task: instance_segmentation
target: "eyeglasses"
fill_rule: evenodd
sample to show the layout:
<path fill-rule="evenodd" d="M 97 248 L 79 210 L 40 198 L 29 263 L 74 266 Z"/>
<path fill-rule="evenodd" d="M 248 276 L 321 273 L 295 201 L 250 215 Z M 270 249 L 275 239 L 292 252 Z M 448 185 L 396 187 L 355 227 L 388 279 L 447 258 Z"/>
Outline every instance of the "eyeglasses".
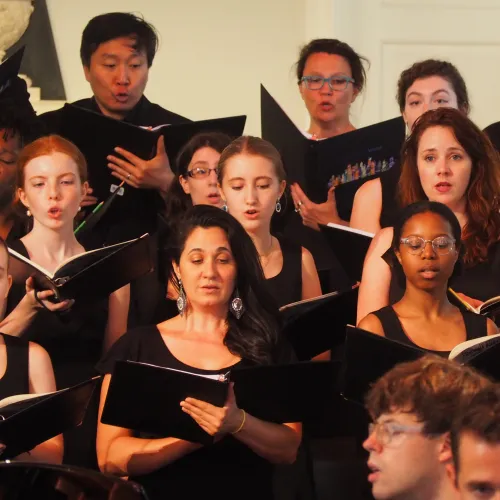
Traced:
<path fill-rule="evenodd" d="M 208 168 L 196 167 L 191 170 L 187 171 L 187 175 L 195 179 L 199 179 L 208 177 L 212 171 L 216 172 L 217 174 L 217 167 L 215 168 Z"/>
<path fill-rule="evenodd" d="M 304 76 L 299 80 L 305 83 L 307 89 L 312 90 L 318 90 L 322 89 L 325 83 L 328 83 L 330 90 L 343 91 L 346 89 L 349 83 L 355 83 L 355 80 L 353 78 L 346 76 L 333 76 L 326 78 L 319 76 Z"/>
<path fill-rule="evenodd" d="M 390 444 L 393 439 L 405 434 L 423 434 L 423 425 L 406 425 L 393 422 L 375 422 L 368 425 L 369 435 L 375 434 L 377 441 L 384 446 Z"/>
<path fill-rule="evenodd" d="M 431 243 L 434 252 L 439 255 L 446 255 L 455 249 L 455 239 L 445 236 L 441 236 L 437 237 L 432 240 L 425 240 L 424 238 L 416 236 L 410 236 L 399 241 L 406 246 L 408 252 L 413 255 L 420 255 L 424 250 L 427 243 Z"/>

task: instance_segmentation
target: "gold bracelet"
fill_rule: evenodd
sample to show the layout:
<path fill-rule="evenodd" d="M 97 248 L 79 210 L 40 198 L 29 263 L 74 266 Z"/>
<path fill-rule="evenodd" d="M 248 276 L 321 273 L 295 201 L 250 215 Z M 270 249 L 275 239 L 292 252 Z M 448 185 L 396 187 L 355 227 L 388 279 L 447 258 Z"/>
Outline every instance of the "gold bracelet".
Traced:
<path fill-rule="evenodd" d="M 239 426 L 237 430 L 233 431 L 232 434 L 236 434 L 236 433 L 240 432 L 244 425 L 246 420 L 246 412 L 244 410 L 240 410 L 243 412 L 243 417 L 241 425 Z"/>

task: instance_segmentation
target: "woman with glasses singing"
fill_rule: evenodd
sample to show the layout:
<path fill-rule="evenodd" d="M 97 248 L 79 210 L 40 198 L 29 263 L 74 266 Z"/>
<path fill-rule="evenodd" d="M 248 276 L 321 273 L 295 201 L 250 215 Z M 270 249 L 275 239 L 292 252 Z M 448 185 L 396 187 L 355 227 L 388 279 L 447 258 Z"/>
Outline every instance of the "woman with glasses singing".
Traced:
<path fill-rule="evenodd" d="M 379 335 L 404 343 L 420 347 L 439 355 L 448 356 L 450 351 L 458 344 L 470 339 L 498 333 L 496 325 L 489 318 L 470 312 L 461 310 L 449 302 L 447 294 L 448 282 L 457 269 L 456 265 L 463 248 L 460 223 L 453 211 L 444 204 L 433 201 L 421 201 L 411 204 L 402 211 L 399 221 L 393 229 L 393 238 L 388 258 L 394 266 L 401 266 L 406 282 L 406 288 L 402 299 L 392 305 L 388 305 L 368 315 L 359 323 L 359 327 Z"/>
<path fill-rule="evenodd" d="M 310 117 L 310 124 L 306 134 L 309 138 L 318 140 L 330 138 L 356 129 L 350 121 L 350 107 L 364 88 L 366 77 L 364 65 L 368 61 L 358 54 L 347 44 L 335 39 L 315 39 L 302 48 L 296 67 L 299 90 Z M 316 228 L 318 223 L 326 224 L 329 222 L 342 223 L 337 213 L 333 188 L 328 193 L 328 197 L 325 203 L 317 204 L 310 201 L 299 185 L 295 183 L 291 187 L 294 204 L 305 225 Z"/>
<path fill-rule="evenodd" d="M 402 149 L 402 170 L 398 188 L 401 206 L 406 206 L 417 201 L 425 200 L 438 201 L 448 206 L 456 216 L 462 229 L 463 255 L 460 260 L 464 269 L 460 274 L 452 277 L 450 284 L 455 291 L 463 294 L 462 298 L 475 307 L 483 301 L 500 294 L 500 219 L 498 197 L 500 190 L 500 168 L 498 155 L 487 136 L 459 110 L 447 107 L 428 111 L 419 118 Z M 377 233 L 368 251 L 364 266 L 358 301 L 358 321 L 371 312 L 398 301 L 403 295 L 405 287 L 381 256 L 390 248 L 393 237 L 393 227 L 387 227 Z"/>
<path fill-rule="evenodd" d="M 226 146 L 231 142 L 231 138 L 224 133 L 216 132 L 205 132 L 193 136 L 182 148 L 179 152 L 173 166 L 176 175 L 167 192 L 165 209 L 158 237 L 158 245 L 165 256 L 171 255 L 169 249 L 180 220 L 193 205 L 209 205 L 221 208 L 222 202 L 217 185 L 217 176 L 216 171 L 220 155 Z M 176 315 L 175 301 L 179 294 L 170 278 L 172 271 L 171 258 L 161 258 L 155 268 L 155 272 L 143 277 L 140 283 L 140 293 L 134 294 L 131 298 L 131 311 L 129 315 L 129 326 L 139 326 L 165 320 Z"/>

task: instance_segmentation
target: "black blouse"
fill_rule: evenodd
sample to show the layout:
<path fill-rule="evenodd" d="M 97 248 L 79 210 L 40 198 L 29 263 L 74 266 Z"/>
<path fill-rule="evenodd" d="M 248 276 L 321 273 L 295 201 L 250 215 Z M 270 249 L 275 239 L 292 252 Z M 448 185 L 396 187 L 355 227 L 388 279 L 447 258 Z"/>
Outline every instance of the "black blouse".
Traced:
<path fill-rule="evenodd" d="M 273 465 L 232 436 L 226 436 L 221 441 L 188 454 L 176 461 L 150 474 L 129 478 L 144 486 L 151 500 L 170 498 L 196 499 L 205 498 L 215 498 L 219 500 L 246 499 L 273 499 L 272 491 Z M 241 367 L 254 365 L 250 360 L 243 359 L 235 365 L 217 370 L 204 370 L 192 367 L 175 358 L 168 348 L 156 326 L 147 326 L 130 330 L 118 340 L 97 367 L 98 371 L 104 374 L 112 373 L 116 360 L 128 360 L 147 363 L 202 374 L 214 374 L 225 373 L 236 366 Z M 284 363 L 293 361 L 293 353 L 287 345 L 282 344 L 274 355 L 276 362 Z"/>

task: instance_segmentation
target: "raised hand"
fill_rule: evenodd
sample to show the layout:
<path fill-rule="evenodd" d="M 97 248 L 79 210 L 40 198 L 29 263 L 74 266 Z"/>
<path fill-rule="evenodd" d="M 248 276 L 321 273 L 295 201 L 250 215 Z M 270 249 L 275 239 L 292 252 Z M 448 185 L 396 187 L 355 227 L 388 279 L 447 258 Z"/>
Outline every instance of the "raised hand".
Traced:
<path fill-rule="evenodd" d="M 107 158 L 109 162 L 108 167 L 113 170 L 112 175 L 131 186 L 135 188 L 146 189 L 156 189 L 162 192 L 166 192 L 174 177 L 165 148 L 163 136 L 159 136 L 157 144 L 157 152 L 155 157 L 150 160 L 144 160 L 129 152 L 124 149 L 118 147 L 114 150 L 124 158 L 120 158 L 110 155 Z"/>

